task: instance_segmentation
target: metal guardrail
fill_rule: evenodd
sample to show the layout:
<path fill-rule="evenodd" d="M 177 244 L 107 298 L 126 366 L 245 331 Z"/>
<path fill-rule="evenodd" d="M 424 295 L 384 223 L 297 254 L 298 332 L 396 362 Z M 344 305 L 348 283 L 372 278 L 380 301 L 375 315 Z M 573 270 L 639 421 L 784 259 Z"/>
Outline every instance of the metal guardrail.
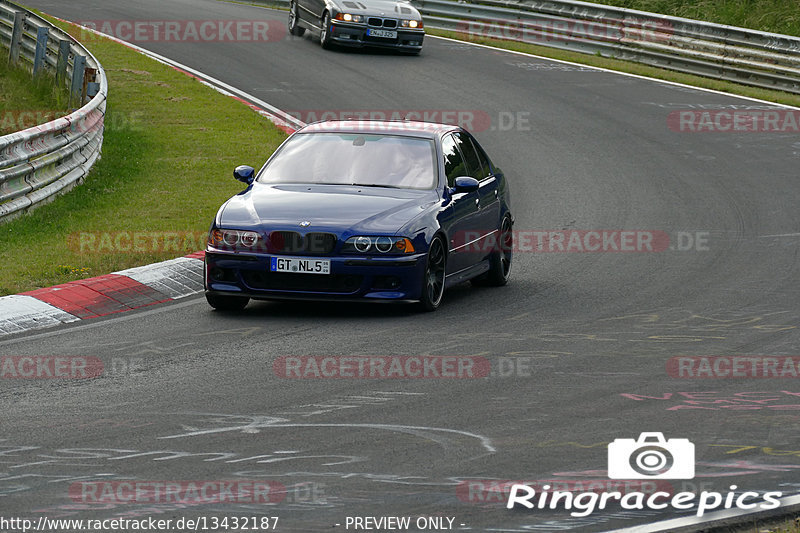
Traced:
<path fill-rule="evenodd" d="M 480 4 L 447 0 L 413 0 L 413 4 L 421 10 L 428 28 L 454 31 L 473 37 L 494 37 L 632 61 L 692 74 L 754 86 L 800 94 L 800 38 L 598 4 L 569 0 L 480 0 Z"/>
<path fill-rule="evenodd" d="M 101 65 L 89 51 L 66 33 L 35 14 L 6 0 L 0 0 L 0 47 L 9 50 L 9 61 L 29 63 L 35 77 L 42 71 L 54 73 L 57 83 L 66 83 L 70 90 L 70 104 L 77 101 L 79 109 L 64 117 L 14 133 L 0 137 L 0 223 L 12 219 L 70 189 L 82 181 L 100 155 L 103 140 L 104 120 L 108 90 L 107 78 Z"/>
<path fill-rule="evenodd" d="M 490 37 L 609 57 L 746 85 L 800 94 L 800 38 L 712 23 L 574 0 L 458 0 L 410 0 L 421 11 L 427 28 L 457 32 L 466 38 Z M 261 4 L 288 7 L 289 0 L 249 0 Z"/>

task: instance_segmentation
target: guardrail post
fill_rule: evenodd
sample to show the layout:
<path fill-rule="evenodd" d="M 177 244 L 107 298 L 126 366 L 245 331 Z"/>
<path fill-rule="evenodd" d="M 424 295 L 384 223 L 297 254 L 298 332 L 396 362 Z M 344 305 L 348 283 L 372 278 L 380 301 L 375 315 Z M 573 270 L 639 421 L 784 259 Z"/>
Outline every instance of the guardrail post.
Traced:
<path fill-rule="evenodd" d="M 84 77 L 83 81 L 82 94 L 82 103 L 87 102 L 87 96 L 89 100 L 94 94 L 90 94 L 96 78 L 97 69 L 90 68 L 86 68 Z"/>
<path fill-rule="evenodd" d="M 10 43 L 9 64 L 16 64 L 19 60 L 21 40 L 22 39 L 23 29 L 26 19 L 25 13 L 21 12 L 16 12 L 14 16 L 14 23 Z"/>
<path fill-rule="evenodd" d="M 32 12 L 17 7 L 8 0 L 0 0 L 0 41 L 10 44 L 8 56 L 0 57 L 0 68 L 6 61 L 31 67 L 34 63 L 39 82 L 43 75 L 55 74 L 56 88 L 68 90 L 68 103 L 62 103 L 67 98 L 58 98 L 59 104 L 71 108 L 69 115 L 8 135 L 0 135 L 0 224 L 21 215 L 80 184 L 99 157 L 102 145 L 107 95 L 107 77 L 101 65 L 86 47 Z M 87 106 L 80 102 L 82 91 L 94 96 Z"/>
<path fill-rule="evenodd" d="M 49 29 L 46 27 L 40 27 L 37 31 L 37 41 L 33 67 L 33 75 L 34 77 L 38 75 L 43 66 L 47 50 L 47 44 L 49 36 Z"/>
<path fill-rule="evenodd" d="M 59 48 L 56 72 L 56 85 L 61 86 L 65 84 L 67 73 L 68 62 L 70 51 L 70 41 L 65 39 L 59 41 Z"/>
<path fill-rule="evenodd" d="M 73 69 L 70 92 L 70 107 L 72 104 L 73 100 L 80 98 L 83 86 L 83 81 L 86 62 L 86 56 L 75 56 L 73 63 Z"/>

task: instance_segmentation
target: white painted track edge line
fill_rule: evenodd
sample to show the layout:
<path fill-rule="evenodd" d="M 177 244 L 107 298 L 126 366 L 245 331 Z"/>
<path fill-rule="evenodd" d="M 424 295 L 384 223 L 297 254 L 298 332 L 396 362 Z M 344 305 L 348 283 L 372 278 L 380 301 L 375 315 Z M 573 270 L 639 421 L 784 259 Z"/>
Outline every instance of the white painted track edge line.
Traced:
<path fill-rule="evenodd" d="M 566 60 L 537 55 L 533 53 L 511 50 L 494 46 L 430 34 L 426 34 L 425 39 L 436 39 L 473 46 L 490 50 L 509 53 L 567 65 L 585 67 L 600 71 L 679 87 L 692 89 L 720 95 L 742 99 L 784 108 L 800 110 L 800 107 L 780 103 L 713 89 L 696 86 L 627 72 Z M 226 0 L 217 0 L 220 1 L 280 12 L 285 11 L 276 8 Z M 642 63 L 631 62 L 632 64 L 650 66 Z M 662 69 L 671 72 L 679 72 L 666 69 Z"/>
<path fill-rule="evenodd" d="M 535 55 L 530 53 L 511 50 L 439 36 L 426 35 L 427 38 L 432 38 L 503 52 L 569 65 L 586 67 L 605 72 L 676 86 L 762 103 L 779 106 L 790 109 L 800 109 L 793 106 L 691 85 L 665 80 L 564 60 Z M 302 127 L 304 123 L 279 109 L 222 81 L 175 61 L 133 44 L 72 22 L 65 21 L 69 23 L 130 47 L 147 56 L 190 73 L 198 77 L 209 81 L 228 91 L 263 107 L 286 121 Z M 614 530 L 613 533 L 654 533 L 666 531 L 672 528 L 695 525 L 723 519 L 750 516 L 758 513 L 734 509 L 707 514 L 704 521 L 694 517 L 687 517 L 669 520 L 650 525 Z M 800 495 L 780 499 L 784 508 L 784 501 L 789 500 L 787 506 L 800 505 Z M 279 10 L 261 6 L 252 6 L 264 9 Z M 190 304 L 195 302 L 185 302 Z"/>
<path fill-rule="evenodd" d="M 608 73 L 616 74 L 659 83 L 702 91 L 736 98 L 743 99 L 785 108 L 800 110 L 800 107 L 780 103 L 713 89 L 696 86 L 673 81 L 650 77 L 643 75 L 630 73 L 561 59 L 551 58 L 530 53 L 512 50 L 440 36 L 430 35 L 426 35 L 426 38 L 431 38 L 455 42 L 497 51 L 507 52 L 512 54 L 525 56 L 568 65 L 585 67 Z M 634 64 L 641 65 L 646 65 L 642 63 L 631 62 Z M 663 69 L 669 72 L 679 72 L 667 69 Z"/>
<path fill-rule="evenodd" d="M 250 101 L 264 108 L 286 122 L 294 125 L 299 129 L 307 124 L 274 106 L 260 99 L 230 85 L 214 77 L 166 57 L 129 42 L 68 20 L 54 17 L 62 21 L 131 48 L 144 55 L 165 64 L 182 70 L 219 87 L 239 97 Z"/>

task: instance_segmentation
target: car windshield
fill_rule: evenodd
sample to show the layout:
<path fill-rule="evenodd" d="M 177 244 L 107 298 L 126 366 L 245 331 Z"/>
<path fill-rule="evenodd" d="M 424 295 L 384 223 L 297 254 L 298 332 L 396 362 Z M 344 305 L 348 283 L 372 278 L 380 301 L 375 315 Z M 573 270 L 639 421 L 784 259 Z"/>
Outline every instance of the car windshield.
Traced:
<path fill-rule="evenodd" d="M 304 134 L 300 133 L 288 140 L 261 172 L 257 180 L 262 183 L 305 183 L 370 186 L 415 189 L 430 189 L 435 186 L 437 177 L 434 142 L 429 139 L 394 135 L 349 133 L 322 133 Z"/>

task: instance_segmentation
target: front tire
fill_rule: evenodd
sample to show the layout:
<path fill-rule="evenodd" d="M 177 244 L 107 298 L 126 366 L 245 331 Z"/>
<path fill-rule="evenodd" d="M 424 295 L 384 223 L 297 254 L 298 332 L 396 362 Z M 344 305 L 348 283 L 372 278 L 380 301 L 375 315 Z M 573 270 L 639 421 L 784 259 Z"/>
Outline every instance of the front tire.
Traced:
<path fill-rule="evenodd" d="M 238 311 L 244 309 L 249 301 L 249 297 L 237 296 L 231 296 L 205 293 L 208 304 L 216 310 L 225 311 Z"/>
<path fill-rule="evenodd" d="M 298 10 L 296 2 L 291 2 L 289 11 L 288 28 L 290 34 L 298 37 L 303 36 L 305 32 L 305 28 L 300 27 L 298 24 Z"/>
<path fill-rule="evenodd" d="M 331 20 L 329 12 L 325 12 L 322 19 L 321 24 L 322 30 L 320 36 L 320 44 L 322 48 L 326 50 L 330 50 L 333 46 L 330 38 L 331 24 Z"/>
<path fill-rule="evenodd" d="M 444 246 L 441 239 L 437 237 L 432 241 L 427 256 L 425 273 L 423 277 L 422 292 L 420 303 L 422 310 L 430 312 L 435 310 L 440 306 L 445 286 L 446 264 L 446 255 Z"/>

